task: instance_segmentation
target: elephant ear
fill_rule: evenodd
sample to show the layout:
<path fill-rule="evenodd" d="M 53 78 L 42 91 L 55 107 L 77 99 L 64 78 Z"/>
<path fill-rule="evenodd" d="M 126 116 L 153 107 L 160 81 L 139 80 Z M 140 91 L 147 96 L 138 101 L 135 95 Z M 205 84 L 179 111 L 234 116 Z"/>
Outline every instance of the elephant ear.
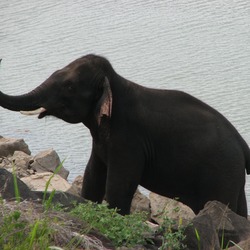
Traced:
<path fill-rule="evenodd" d="M 109 81 L 107 77 L 105 77 L 103 82 L 102 85 L 102 93 L 97 104 L 97 116 L 96 114 L 98 126 L 100 126 L 102 117 L 106 117 L 110 118 L 112 113 L 112 92 L 111 90 Z"/>

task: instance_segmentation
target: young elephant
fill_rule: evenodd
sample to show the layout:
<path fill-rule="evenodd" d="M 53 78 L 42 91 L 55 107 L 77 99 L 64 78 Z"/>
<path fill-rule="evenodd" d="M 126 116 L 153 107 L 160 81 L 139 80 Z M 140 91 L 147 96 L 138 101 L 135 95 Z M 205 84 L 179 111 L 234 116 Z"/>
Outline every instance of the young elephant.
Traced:
<path fill-rule="evenodd" d="M 250 174 L 250 152 L 246 143 L 229 121 L 218 112 L 203 102 L 183 92 L 172 90 L 160 90 L 143 87 L 125 79 L 116 73 L 110 63 L 104 58 L 94 55 L 88 55 L 74 61 L 62 69 L 55 72 L 43 83 L 35 89 L 27 94 L 19 96 L 10 96 L 0 92 L 0 105 L 10 110 L 31 114 L 39 114 L 38 118 L 52 115 L 70 123 L 82 123 L 89 129 L 93 139 L 92 152 L 85 171 L 82 192 L 84 198 L 100 203 L 105 195 L 110 207 L 118 207 L 120 214 L 129 214 L 131 201 L 138 184 L 159 194 L 170 197 L 179 197 L 180 201 L 188 205 L 197 213 L 208 200 L 217 200 L 229 205 L 231 209 L 240 215 L 247 217 L 247 208 L 244 188 L 245 182 L 245 170 Z"/>

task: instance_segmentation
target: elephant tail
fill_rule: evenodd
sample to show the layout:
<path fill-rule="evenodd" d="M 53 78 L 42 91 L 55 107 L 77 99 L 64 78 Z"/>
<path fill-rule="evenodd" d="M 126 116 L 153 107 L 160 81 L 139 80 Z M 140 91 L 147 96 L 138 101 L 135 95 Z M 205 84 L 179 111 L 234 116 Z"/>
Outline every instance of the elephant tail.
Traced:
<path fill-rule="evenodd" d="M 249 176 L 250 172 L 250 155 L 248 152 L 248 156 L 246 160 L 246 171 Z"/>
<path fill-rule="evenodd" d="M 246 164 L 245 165 L 246 171 L 249 176 L 250 172 L 250 151 L 249 147 L 245 141 L 242 142 L 244 142 L 243 149 L 244 151 Z"/>
<path fill-rule="evenodd" d="M 243 151 L 244 156 L 245 160 L 245 166 L 246 172 L 249 176 L 250 174 L 250 149 L 247 143 L 241 136 L 242 135 L 237 134 L 239 135 L 238 138 L 240 144 Z"/>

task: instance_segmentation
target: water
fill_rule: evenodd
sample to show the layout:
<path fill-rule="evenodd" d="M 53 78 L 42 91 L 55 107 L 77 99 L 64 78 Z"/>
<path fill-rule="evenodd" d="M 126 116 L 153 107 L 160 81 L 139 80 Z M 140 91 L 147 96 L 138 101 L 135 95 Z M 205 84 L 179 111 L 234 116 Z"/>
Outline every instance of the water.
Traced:
<path fill-rule="evenodd" d="M 236 127 L 250 146 L 250 33 L 250 2 L 246 0 L 202 0 L 134 1 L 130 0 L 118 1 L 114 0 L 102 1 L 93 0 L 89 1 L 68 1 L 64 0 L 55 2 L 48 1 L 2 0 L 0 4 L 0 56 L 3 60 L 0 69 L 0 91 L 11 94 L 21 94 L 34 88 L 47 78 L 51 73 L 79 57 L 88 53 L 102 54 L 110 60 L 117 72 L 125 77 L 143 85 L 158 88 L 178 89 L 186 91 L 208 103 L 223 113 Z M 54 118 L 47 118 L 39 121 L 33 117 L 27 117 L 0 108 L 0 134 L 7 137 L 24 138 L 29 145 L 33 155 L 48 148 L 54 148 L 59 154 L 61 159 L 66 159 L 65 165 L 70 171 L 70 181 L 83 172 L 89 156 L 91 147 L 91 140 L 88 130 L 80 124 L 76 125 L 67 124 Z M 250 204 L 250 178 L 246 186 L 248 203 Z"/>

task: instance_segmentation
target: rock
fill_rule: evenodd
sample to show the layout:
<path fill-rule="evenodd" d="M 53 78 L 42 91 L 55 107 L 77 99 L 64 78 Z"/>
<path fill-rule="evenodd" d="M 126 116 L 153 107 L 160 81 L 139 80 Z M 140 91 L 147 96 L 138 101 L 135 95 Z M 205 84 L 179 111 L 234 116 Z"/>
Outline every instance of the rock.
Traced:
<path fill-rule="evenodd" d="M 86 203 L 86 200 L 83 198 L 67 192 L 56 191 L 53 195 L 52 203 L 55 204 L 60 204 L 64 209 L 65 212 L 65 208 L 70 209 L 74 208 L 76 204 L 82 203 Z M 33 191 L 36 196 L 41 200 L 43 200 L 44 196 L 44 191 Z M 51 192 L 46 192 L 45 196 L 45 200 L 48 200 L 50 196 Z"/>
<path fill-rule="evenodd" d="M 38 173 L 35 175 L 33 175 L 26 177 L 21 178 L 22 181 L 33 191 L 45 191 L 46 187 L 46 184 L 49 180 L 53 174 L 54 173 L 49 172 L 45 172 L 43 173 Z M 67 181 L 60 176 L 56 174 L 52 177 L 52 178 L 48 187 L 47 191 L 53 191 L 54 189 L 59 191 L 68 192 L 71 186 Z M 76 195 L 78 194 L 73 194 Z"/>
<path fill-rule="evenodd" d="M 157 231 L 160 227 L 158 224 L 152 223 L 151 221 L 147 221 L 144 223 L 146 223 L 149 228 L 150 228 L 153 233 L 156 233 Z"/>
<path fill-rule="evenodd" d="M 219 242 L 215 225 L 214 225 L 212 220 L 210 216 L 204 215 L 199 215 L 193 219 L 190 225 L 185 229 L 184 233 L 186 237 L 183 243 L 187 247 L 184 249 L 189 250 L 209 250 L 207 249 L 219 250 L 220 248 Z"/>
<path fill-rule="evenodd" d="M 167 217 L 172 220 L 176 221 L 177 225 L 180 223 L 184 226 L 189 224 L 191 220 L 195 217 L 195 215 L 191 208 L 190 208 L 182 203 L 172 199 L 167 198 L 151 192 L 149 195 L 151 210 L 151 218 L 159 224 L 161 225 L 164 221 L 164 217 Z"/>
<path fill-rule="evenodd" d="M 250 250 L 250 238 L 248 239 L 243 241 L 236 244 L 232 247 L 229 247 L 228 250 L 238 250 L 242 249 L 246 250 Z"/>
<path fill-rule="evenodd" d="M 68 188 L 67 192 L 75 195 L 79 197 L 81 197 L 81 194 L 80 194 L 78 189 L 74 186 L 71 184 L 69 190 Z"/>
<path fill-rule="evenodd" d="M 29 176 L 33 174 L 45 172 L 55 172 L 56 168 L 61 164 L 59 158 L 57 154 L 54 150 L 47 150 L 38 154 L 34 157 L 31 156 L 21 151 L 15 151 L 13 155 L 8 157 L 3 157 L 0 163 L 0 167 L 4 168 L 11 172 L 13 171 L 13 167 L 15 166 L 15 169 L 18 177 L 20 178 Z M 70 172 L 63 167 L 62 167 L 58 173 L 61 176 L 65 179 L 67 179 L 67 177 L 69 173 Z"/>
<path fill-rule="evenodd" d="M 21 177 L 28 176 L 30 174 L 34 174 L 34 170 L 31 169 L 31 165 L 29 165 L 33 162 L 33 158 L 32 156 L 25 153 L 26 152 L 19 151 L 15 151 L 12 157 L 10 158 L 14 164 L 18 172 L 20 173 Z M 22 174 L 20 172 L 22 170 L 26 172 Z M 28 171 L 31 170 L 30 172 Z"/>
<path fill-rule="evenodd" d="M 189 250 L 204 249 L 221 249 L 220 247 L 228 249 L 229 246 L 236 247 L 231 249 L 239 249 L 238 246 L 243 246 L 243 250 L 250 249 L 250 222 L 245 218 L 238 215 L 232 211 L 225 205 L 217 201 L 211 201 L 206 203 L 204 209 L 200 211 L 198 215 L 191 221 L 191 225 L 186 228 L 185 232 L 186 238 L 184 242 Z"/>
<path fill-rule="evenodd" d="M 33 161 L 33 157 L 21 151 L 15 151 L 13 155 L 9 157 L 4 159 L 4 161 L 5 165 L 3 167 L 9 171 L 12 172 L 14 168 L 17 175 L 17 177 L 21 178 L 22 177 L 28 176 L 35 173 L 35 171 L 31 169 L 30 163 L 34 162 Z"/>
<path fill-rule="evenodd" d="M 0 194 L 1 198 L 9 200 L 11 199 L 15 200 L 16 196 L 14 188 L 14 180 L 13 176 L 10 172 L 5 169 L 0 168 Z M 30 191 L 29 187 L 22 181 L 17 178 L 17 184 L 20 196 L 23 199 L 37 199 L 37 197 L 34 193 Z"/>
<path fill-rule="evenodd" d="M 0 137 L 0 157 L 5 157 L 13 155 L 15 151 L 21 151 L 29 155 L 31 154 L 31 153 L 29 149 L 27 144 L 25 143 L 23 139 L 19 139 L 9 138 Z"/>
<path fill-rule="evenodd" d="M 58 155 L 53 149 L 49 149 L 49 150 L 44 151 L 37 154 L 34 158 L 34 162 L 31 164 L 31 168 L 38 173 L 47 172 L 52 172 L 54 173 L 56 169 L 61 163 L 61 162 Z M 63 166 L 57 174 L 59 175 L 66 180 L 69 174 L 69 170 L 68 172 Z"/>
<path fill-rule="evenodd" d="M 72 184 L 72 189 L 73 187 L 75 191 L 76 190 L 79 195 L 81 196 L 82 185 L 83 181 L 83 177 L 82 175 L 78 175 L 74 180 Z"/>
<path fill-rule="evenodd" d="M 225 242 L 224 247 L 226 247 L 229 241 L 233 241 L 235 243 L 246 240 L 246 239 L 250 238 L 250 222 L 245 218 L 238 215 L 231 210 L 225 205 L 217 201 L 209 201 L 211 202 L 207 202 L 203 210 L 200 211 L 198 215 L 209 215 L 211 218 L 218 232 L 219 241 L 222 242 L 221 241 Z M 233 247 L 233 244 L 228 245 Z"/>
<path fill-rule="evenodd" d="M 150 214 L 150 200 L 137 189 L 134 195 L 131 206 L 131 213 L 138 212 L 147 212 L 145 213 Z"/>

